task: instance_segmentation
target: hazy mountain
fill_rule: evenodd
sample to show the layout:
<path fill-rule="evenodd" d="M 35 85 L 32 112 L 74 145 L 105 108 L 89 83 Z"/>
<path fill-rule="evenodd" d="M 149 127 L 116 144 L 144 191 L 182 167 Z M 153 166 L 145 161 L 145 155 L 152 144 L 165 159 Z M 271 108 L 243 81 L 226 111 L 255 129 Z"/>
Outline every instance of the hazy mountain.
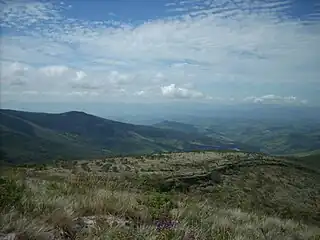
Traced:
<path fill-rule="evenodd" d="M 169 151 L 181 151 L 217 149 L 227 149 L 234 148 L 237 144 L 206 136 L 201 133 L 158 128 L 150 126 L 137 125 L 119 122 L 98 117 L 83 112 L 75 111 L 57 114 L 39 113 L 28 112 L 9 110 L 0 110 L 0 118 L 1 138 L 2 142 L 1 147 L 2 154 L 7 161 L 14 162 L 43 161 L 61 158 L 76 159 L 100 157 L 108 155 L 131 154 L 136 154 Z M 249 147 L 245 150 L 257 150 Z"/>
<path fill-rule="evenodd" d="M 168 129 L 173 129 L 185 132 L 192 133 L 198 132 L 198 130 L 194 125 L 190 124 L 182 123 L 174 121 L 170 121 L 166 120 L 155 124 L 152 125 L 159 128 Z"/>
<path fill-rule="evenodd" d="M 249 145 L 254 145 L 259 147 L 261 151 L 270 154 L 293 154 L 314 151 L 320 149 L 320 121 L 315 119 L 302 119 L 291 117 L 293 118 L 288 119 L 260 117 L 256 119 L 243 116 L 244 117 L 232 117 L 198 118 L 186 120 L 186 123 L 195 125 L 203 133 L 207 136 L 212 137 L 222 136 L 225 139 L 230 139 L 236 142 Z"/>
<path fill-rule="evenodd" d="M 67 112 L 73 110 L 81 111 L 105 118 L 128 123 L 143 124 L 154 124 L 165 120 L 182 122 L 192 120 L 196 121 L 200 118 L 211 118 L 224 117 L 236 119 L 239 118 L 253 119 L 257 120 L 262 119 L 284 119 L 288 121 L 292 119 L 307 119 L 320 120 L 320 107 L 310 106 L 291 106 L 272 104 L 225 104 L 217 105 L 200 102 L 191 102 L 187 104 L 183 102 L 157 103 L 158 104 L 144 103 L 77 103 L 58 103 L 40 102 L 34 103 L 30 102 L 20 103 L 11 103 L 2 104 L 2 108 L 15 109 L 23 111 L 56 113 Z"/>

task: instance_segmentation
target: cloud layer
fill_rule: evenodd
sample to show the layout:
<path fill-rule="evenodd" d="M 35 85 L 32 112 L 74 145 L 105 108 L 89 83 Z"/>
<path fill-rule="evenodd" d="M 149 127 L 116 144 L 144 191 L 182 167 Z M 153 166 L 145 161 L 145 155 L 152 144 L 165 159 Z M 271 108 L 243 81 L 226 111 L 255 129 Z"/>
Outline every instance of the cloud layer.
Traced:
<path fill-rule="evenodd" d="M 130 101 L 134 99 L 150 99 L 154 100 L 173 99 L 200 99 L 213 102 L 216 98 L 224 99 L 249 100 L 247 92 L 242 92 L 232 87 L 235 82 L 250 87 L 254 84 L 278 84 L 290 89 L 303 82 L 308 89 L 319 84 L 320 42 L 320 5 L 313 5 L 314 11 L 301 18 L 287 14 L 295 2 L 289 0 L 283 1 L 192 1 L 177 1 L 166 4 L 166 14 L 160 18 L 146 20 L 142 23 L 114 20 L 110 18 L 100 21 L 71 17 L 68 12 L 74 7 L 66 3 L 9 1 L 2 4 L 1 27 L 5 30 L 1 37 L 1 91 L 7 99 L 24 98 L 24 94 L 29 95 L 26 99 L 42 99 L 38 96 L 50 95 L 55 100 L 59 94 L 59 100 L 104 101 L 112 100 Z M 252 102 L 263 102 L 270 101 L 287 103 L 297 101 L 298 97 L 286 98 L 281 88 L 274 88 L 274 93 L 265 92 L 263 97 L 251 97 Z M 230 89 L 221 91 L 215 87 L 218 82 L 230 83 Z M 250 95 L 258 94 L 253 91 Z"/>
<path fill-rule="evenodd" d="M 268 94 L 260 97 L 253 96 L 247 97 L 244 99 L 244 102 L 257 103 L 277 103 L 275 104 L 284 103 L 294 103 L 307 104 L 308 101 L 304 99 L 298 99 L 297 97 L 291 96 L 277 96 L 272 94 Z"/>
<path fill-rule="evenodd" d="M 207 97 L 201 92 L 190 89 L 178 87 L 174 84 L 169 84 L 171 85 L 161 87 L 161 91 L 163 96 L 168 97 L 182 99 L 196 98 L 200 99 L 205 98 L 209 98 L 211 97 Z"/>

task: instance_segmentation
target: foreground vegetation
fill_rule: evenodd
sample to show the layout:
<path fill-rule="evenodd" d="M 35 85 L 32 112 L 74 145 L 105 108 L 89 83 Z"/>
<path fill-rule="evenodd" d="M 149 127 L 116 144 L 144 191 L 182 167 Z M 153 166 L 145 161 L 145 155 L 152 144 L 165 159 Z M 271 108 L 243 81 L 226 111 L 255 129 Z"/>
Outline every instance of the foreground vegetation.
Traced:
<path fill-rule="evenodd" d="M 81 160 L 72 162 L 58 161 L 51 165 L 42 165 L 11 167 L 4 168 L 0 182 L 0 207 L 1 211 L 0 232 L 3 237 L 13 236 L 17 239 L 180 239 L 188 240 L 201 239 L 320 239 L 320 173 L 307 165 L 280 158 L 276 158 L 255 154 L 231 152 L 194 152 L 111 158 L 88 161 Z"/>

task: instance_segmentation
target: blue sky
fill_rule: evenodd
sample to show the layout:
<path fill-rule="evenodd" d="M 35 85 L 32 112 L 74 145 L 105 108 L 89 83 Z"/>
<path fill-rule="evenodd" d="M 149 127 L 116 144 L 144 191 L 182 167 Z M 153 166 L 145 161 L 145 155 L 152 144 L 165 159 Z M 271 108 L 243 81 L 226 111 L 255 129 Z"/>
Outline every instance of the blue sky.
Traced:
<path fill-rule="evenodd" d="M 24 103 L 29 102 L 82 103 L 142 102 L 155 103 L 180 101 L 188 103 L 200 101 L 213 104 L 262 103 L 316 105 L 320 103 L 320 1 L 314 0 L 219 0 L 215 1 L 207 0 L 177 1 L 157 0 L 149 1 L 145 0 L 43 1 L 12 1 L 1 1 L 1 101 L 4 106 L 11 102 Z"/>

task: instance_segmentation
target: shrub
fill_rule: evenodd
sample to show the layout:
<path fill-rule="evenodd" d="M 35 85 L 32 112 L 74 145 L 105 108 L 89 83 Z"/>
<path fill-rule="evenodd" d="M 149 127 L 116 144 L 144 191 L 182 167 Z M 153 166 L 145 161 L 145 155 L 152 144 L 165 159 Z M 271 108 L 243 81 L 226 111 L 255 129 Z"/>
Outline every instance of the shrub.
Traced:
<path fill-rule="evenodd" d="M 40 171 L 48 169 L 46 168 L 48 167 L 44 164 L 39 164 L 35 166 L 35 170 Z"/>
<path fill-rule="evenodd" d="M 150 213 L 153 219 L 157 219 L 164 218 L 168 217 L 170 210 L 172 210 L 175 206 L 174 202 L 172 201 L 170 196 L 166 194 L 155 192 L 148 196 L 144 202 L 145 205 L 148 206 Z"/>
<path fill-rule="evenodd" d="M 131 170 L 130 166 L 126 165 L 128 166 L 125 166 L 125 171 L 131 171 Z"/>
<path fill-rule="evenodd" d="M 60 164 L 62 165 L 59 165 L 63 168 L 71 170 L 74 166 L 73 162 L 69 161 L 61 161 Z"/>
<path fill-rule="evenodd" d="M 110 163 L 105 163 L 102 167 L 102 169 L 106 172 L 108 172 L 112 166 L 112 164 Z"/>
<path fill-rule="evenodd" d="M 116 159 L 112 158 L 108 158 L 108 162 L 112 163 L 116 163 Z"/>
<path fill-rule="evenodd" d="M 13 207 L 17 207 L 17 208 L 21 207 L 21 202 L 23 197 L 27 190 L 26 186 L 23 184 L 18 184 L 15 180 L 11 179 L 8 179 L 0 178 L 0 193 L 1 191 L 0 198 L 0 209 L 3 210 L 7 208 Z"/>
<path fill-rule="evenodd" d="M 84 171 L 90 172 L 91 170 L 89 166 L 88 167 L 88 163 L 82 163 L 81 166 Z"/>

